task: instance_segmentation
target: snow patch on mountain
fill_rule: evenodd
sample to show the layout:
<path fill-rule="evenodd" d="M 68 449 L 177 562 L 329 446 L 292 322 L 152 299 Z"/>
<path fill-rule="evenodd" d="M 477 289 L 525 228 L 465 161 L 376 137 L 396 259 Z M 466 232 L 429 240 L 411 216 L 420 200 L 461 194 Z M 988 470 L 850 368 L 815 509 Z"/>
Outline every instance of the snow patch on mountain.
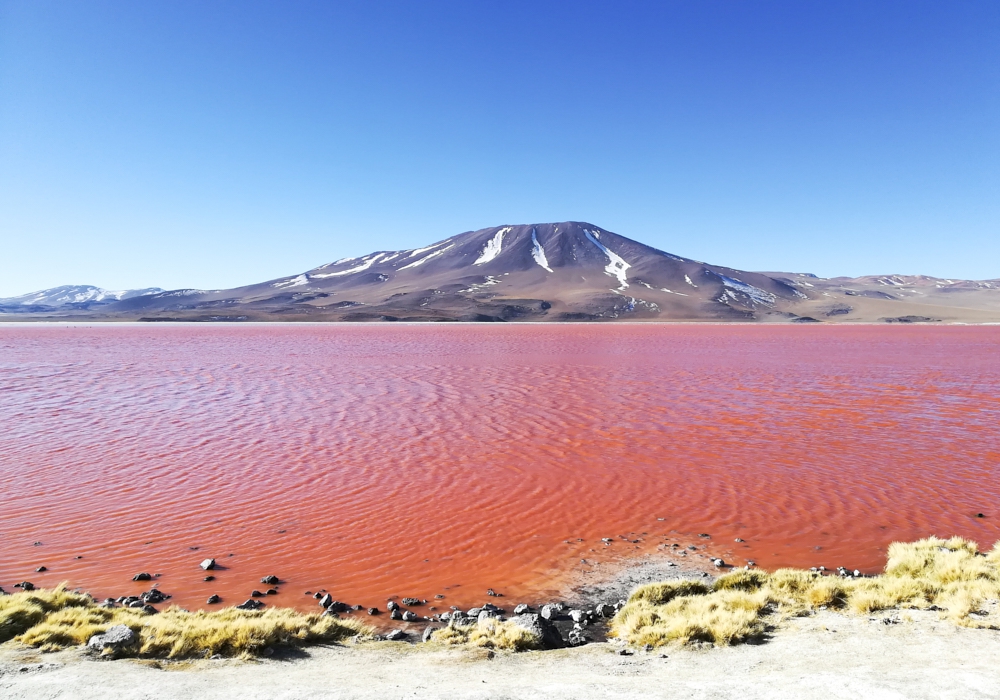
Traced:
<path fill-rule="evenodd" d="M 549 265 L 544 250 L 540 243 L 538 242 L 535 229 L 532 229 L 532 242 L 533 246 L 532 253 L 532 257 L 537 264 L 549 272 L 553 272 Z"/>
<path fill-rule="evenodd" d="M 611 251 L 598 240 L 599 232 L 592 232 L 585 229 L 584 232 L 587 238 L 605 254 L 609 258 L 609 263 L 605 268 L 605 273 L 618 279 L 620 284 L 619 290 L 629 288 L 627 280 L 626 272 L 630 265 L 622 258 Z"/>
<path fill-rule="evenodd" d="M 352 274 L 366 270 L 381 259 L 385 255 L 382 253 L 378 253 L 366 258 L 362 258 L 363 262 L 359 265 L 348 269 L 336 272 L 319 274 L 313 274 L 312 278 L 325 278 L 341 276 Z"/>
<path fill-rule="evenodd" d="M 502 243 L 504 235 L 511 230 L 511 227 L 506 227 L 499 230 L 486 244 L 483 250 L 477 260 L 472 264 L 477 265 L 485 264 L 496 258 L 500 253 L 502 249 Z"/>
<path fill-rule="evenodd" d="M 416 267 L 444 253 L 455 246 L 453 244 L 431 253 L 416 261 L 399 268 L 400 271 Z"/>
<path fill-rule="evenodd" d="M 740 280 L 723 275 L 718 275 L 727 288 L 741 292 L 750 298 L 752 302 L 770 306 L 773 306 L 776 300 L 776 296 L 771 293 L 744 282 Z M 735 300 L 737 297 L 727 290 L 728 295 Z"/>

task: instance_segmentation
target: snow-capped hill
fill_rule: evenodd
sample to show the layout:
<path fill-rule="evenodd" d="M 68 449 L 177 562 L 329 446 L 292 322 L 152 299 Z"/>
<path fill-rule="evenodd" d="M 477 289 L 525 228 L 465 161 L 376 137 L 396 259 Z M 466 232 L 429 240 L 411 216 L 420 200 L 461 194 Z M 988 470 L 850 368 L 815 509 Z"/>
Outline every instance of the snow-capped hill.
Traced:
<path fill-rule="evenodd" d="M 0 298 L 0 306 L 9 307 L 46 307 L 55 308 L 74 305 L 119 301 L 136 297 L 154 294 L 164 291 L 159 288 L 151 288 L 115 291 L 102 289 L 91 285 L 66 285 L 8 298 Z"/>

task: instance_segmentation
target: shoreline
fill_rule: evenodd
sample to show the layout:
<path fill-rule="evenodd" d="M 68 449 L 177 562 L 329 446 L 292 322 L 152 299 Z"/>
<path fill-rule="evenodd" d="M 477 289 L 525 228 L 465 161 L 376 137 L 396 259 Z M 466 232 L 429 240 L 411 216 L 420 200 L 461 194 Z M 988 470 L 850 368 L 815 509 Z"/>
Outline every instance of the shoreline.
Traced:
<path fill-rule="evenodd" d="M 10 700 L 32 700 L 39 697 L 87 700 L 130 695 L 139 687 L 144 698 L 208 697 L 223 700 L 260 700 L 278 697 L 335 697 L 380 700 L 389 697 L 432 698 L 656 698 L 815 698 L 842 697 L 935 698 L 1000 697 L 1000 635 L 995 630 L 969 629 L 938 620 L 932 611 L 911 611 L 887 625 L 882 618 L 850 616 L 826 611 L 789 621 L 764 644 L 707 649 L 672 648 L 620 656 L 617 644 L 597 643 L 572 649 L 515 653 L 390 642 L 311 647 L 294 654 L 253 661 L 228 660 L 166 661 L 127 659 L 95 662 L 75 649 L 45 655 L 27 647 L 0 646 L 0 695 Z"/>

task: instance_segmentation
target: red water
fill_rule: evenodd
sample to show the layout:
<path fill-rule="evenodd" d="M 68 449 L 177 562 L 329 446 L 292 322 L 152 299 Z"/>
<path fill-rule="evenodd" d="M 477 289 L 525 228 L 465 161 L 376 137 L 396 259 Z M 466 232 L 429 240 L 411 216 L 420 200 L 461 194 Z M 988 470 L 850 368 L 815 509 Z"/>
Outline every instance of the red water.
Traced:
<path fill-rule="evenodd" d="M 211 592 L 238 603 L 269 573 L 288 581 L 273 603 L 315 607 L 304 591 L 325 588 L 347 603 L 383 604 L 388 595 L 447 596 L 445 603 L 480 604 L 487 586 L 520 600 L 541 599 L 578 574 L 626 552 L 653 552 L 665 533 L 682 540 L 710 532 L 712 550 L 740 565 L 749 557 L 766 567 L 826 565 L 878 569 L 889 541 L 959 533 L 987 545 L 1000 538 L 1000 327 L 832 327 L 611 325 L 121 326 L 90 327 L 0 326 L 0 585 L 27 579 L 46 587 L 64 580 L 103 596 L 139 592 L 145 585 L 129 580 L 139 571 L 161 574 L 158 585 L 185 606 L 200 606 Z M 225 567 L 207 584 L 197 563 L 213 556 Z M 599 539 L 631 533 L 643 542 L 602 547 Z"/>

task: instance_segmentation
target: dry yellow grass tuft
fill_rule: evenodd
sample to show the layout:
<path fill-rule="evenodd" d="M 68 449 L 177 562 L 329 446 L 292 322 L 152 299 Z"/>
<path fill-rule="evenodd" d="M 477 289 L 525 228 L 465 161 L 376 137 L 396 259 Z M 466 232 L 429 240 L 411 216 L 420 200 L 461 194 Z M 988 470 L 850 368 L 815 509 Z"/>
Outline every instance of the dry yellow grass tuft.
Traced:
<path fill-rule="evenodd" d="M 499 650 L 520 651 L 539 649 L 541 640 L 527 630 L 509 621 L 501 621 L 497 619 L 488 619 L 480 623 L 468 626 L 450 625 L 432 633 L 431 641 L 448 645 L 465 645 Z"/>
<path fill-rule="evenodd" d="M 13 639 L 46 651 L 84 644 L 94 635 L 102 633 L 113 625 L 124 624 L 138 635 L 139 643 L 132 653 L 140 656 L 172 659 L 207 657 L 217 654 L 224 656 L 255 656 L 269 649 L 343 640 L 348 637 L 370 633 L 370 628 L 358 621 L 298 612 L 290 609 L 272 608 L 262 611 L 244 611 L 233 608 L 209 612 L 190 612 L 174 606 L 152 616 L 132 609 L 100 607 L 88 596 L 61 588 L 33 591 L 0 597 L 0 642 Z"/>
<path fill-rule="evenodd" d="M 943 610 L 946 617 L 964 626 L 986 626 L 971 616 L 985 600 L 1000 598 L 1000 542 L 988 553 L 979 553 L 976 543 L 956 537 L 946 540 L 932 537 L 912 543 L 894 543 L 890 545 L 884 574 L 869 578 L 844 578 L 796 569 L 781 569 L 771 573 L 754 570 L 739 570 L 719 577 L 711 589 L 696 581 L 681 581 L 646 585 L 638 588 L 612 622 L 611 633 L 633 645 L 662 645 L 672 642 L 685 643 L 703 641 L 725 646 L 761 637 L 767 628 L 763 618 L 770 611 L 792 616 L 823 606 L 861 614 L 893 608 L 927 608 L 933 605 Z"/>

